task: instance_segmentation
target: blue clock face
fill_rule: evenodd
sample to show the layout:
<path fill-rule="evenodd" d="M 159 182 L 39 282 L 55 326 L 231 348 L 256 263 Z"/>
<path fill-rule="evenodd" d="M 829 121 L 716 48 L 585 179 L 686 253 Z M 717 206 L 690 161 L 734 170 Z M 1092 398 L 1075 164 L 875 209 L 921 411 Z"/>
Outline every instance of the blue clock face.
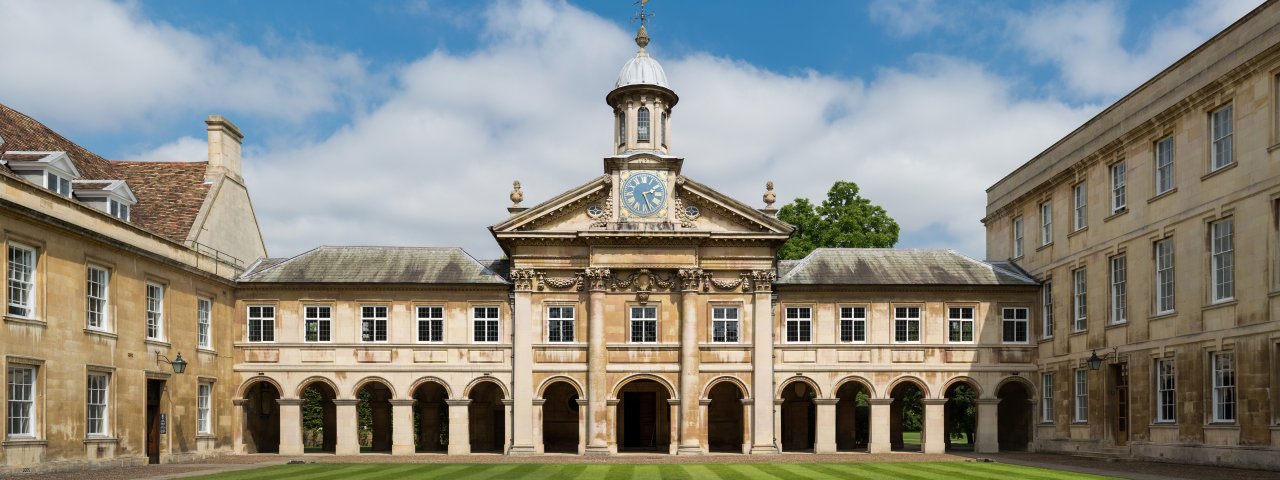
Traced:
<path fill-rule="evenodd" d="M 639 216 L 650 216 L 660 211 L 664 206 L 668 195 L 665 184 L 661 179 L 651 173 L 636 173 L 629 177 L 622 186 L 621 195 L 622 202 L 625 208 L 632 213 Z"/>

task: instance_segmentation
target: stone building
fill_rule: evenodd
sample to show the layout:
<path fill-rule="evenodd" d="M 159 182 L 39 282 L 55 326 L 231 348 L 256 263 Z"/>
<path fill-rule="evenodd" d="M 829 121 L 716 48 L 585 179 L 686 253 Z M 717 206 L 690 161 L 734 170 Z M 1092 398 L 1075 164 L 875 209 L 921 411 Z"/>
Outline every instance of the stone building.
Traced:
<path fill-rule="evenodd" d="M 26 116 L 0 104 L 0 240 L 5 250 L 5 284 L 0 300 L 5 305 L 0 345 L 5 371 L 5 435 L 0 452 L 0 475 L 12 471 L 69 469 L 91 465 L 174 461 L 231 451 L 233 411 L 230 400 L 239 383 L 229 361 L 239 329 L 231 323 L 237 277 L 249 260 L 266 254 L 240 173 L 240 132 L 226 119 L 212 115 L 207 121 L 210 150 L 208 162 L 172 163 L 106 161 Z"/>
<path fill-rule="evenodd" d="M 1128 457 L 1280 469 L 1280 376 L 1279 269 L 1280 169 L 1276 151 L 1280 137 L 1280 3 L 1268 1 L 987 189 L 987 257 L 1010 259 L 1044 282 L 1037 331 L 1040 400 L 1034 448 L 1042 451 L 1089 452 Z"/>

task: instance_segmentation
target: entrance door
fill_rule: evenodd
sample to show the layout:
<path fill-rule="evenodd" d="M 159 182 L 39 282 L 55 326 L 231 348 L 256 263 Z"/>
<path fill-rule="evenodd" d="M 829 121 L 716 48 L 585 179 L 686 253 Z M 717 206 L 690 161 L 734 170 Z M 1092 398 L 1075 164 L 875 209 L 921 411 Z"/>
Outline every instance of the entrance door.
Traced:
<path fill-rule="evenodd" d="M 147 432 L 146 437 L 146 452 L 149 464 L 158 464 L 160 460 L 160 427 L 161 399 L 164 388 L 164 380 L 147 380 L 146 411 Z"/>
<path fill-rule="evenodd" d="M 1127 444 L 1128 437 L 1129 415 L 1128 375 L 1127 368 L 1127 364 L 1122 363 L 1113 366 L 1113 373 L 1115 385 L 1115 421 L 1113 435 L 1116 445 L 1122 446 Z"/>
<path fill-rule="evenodd" d="M 623 400 L 625 411 L 625 448 L 642 448 L 649 449 L 656 448 L 657 442 L 657 427 L 656 397 L 654 392 L 625 392 Z"/>

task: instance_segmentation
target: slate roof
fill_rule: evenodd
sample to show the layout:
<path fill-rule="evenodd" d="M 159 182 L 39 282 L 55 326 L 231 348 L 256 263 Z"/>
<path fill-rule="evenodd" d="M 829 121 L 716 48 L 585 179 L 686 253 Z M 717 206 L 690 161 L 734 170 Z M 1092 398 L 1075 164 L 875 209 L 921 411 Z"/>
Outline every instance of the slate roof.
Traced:
<path fill-rule="evenodd" d="M 820 248 L 794 264 L 779 261 L 779 277 L 777 283 L 781 285 L 916 285 L 961 286 L 1038 285 L 1037 281 L 1010 262 L 985 262 L 976 260 L 951 250 L 939 249 L 892 249 Z"/>
<path fill-rule="evenodd" d="M 265 259 L 257 263 L 238 279 L 245 283 L 321 283 L 412 284 L 485 284 L 506 285 L 507 280 L 460 248 L 454 247 L 359 247 L 323 246 L 288 259 Z"/>
<path fill-rule="evenodd" d="M 4 139 L 0 151 L 58 151 L 65 152 L 81 174 L 80 180 L 125 180 L 139 201 L 131 208 L 131 223 L 177 242 L 185 242 L 210 188 L 204 181 L 207 162 L 128 162 L 108 160 L 76 144 L 34 119 L 0 103 L 0 138 Z M 12 161 L 29 161 L 39 159 L 5 152 L 1 158 Z M 0 172 L 9 174 L 8 168 L 0 167 Z"/>

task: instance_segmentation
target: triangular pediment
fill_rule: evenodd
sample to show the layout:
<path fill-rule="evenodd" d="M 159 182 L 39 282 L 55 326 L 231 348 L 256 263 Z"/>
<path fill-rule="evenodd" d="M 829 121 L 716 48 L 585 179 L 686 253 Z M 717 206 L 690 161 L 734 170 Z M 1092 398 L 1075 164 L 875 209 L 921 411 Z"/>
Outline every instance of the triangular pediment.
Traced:
<path fill-rule="evenodd" d="M 528 209 L 514 214 L 506 220 L 490 227 L 494 233 L 525 231 L 567 231 L 588 230 L 595 220 L 588 215 L 587 208 L 596 203 L 605 201 L 610 193 L 610 177 L 605 174 L 584 184 L 569 190 Z"/>
<path fill-rule="evenodd" d="M 728 233 L 767 233 L 788 235 L 794 230 L 792 226 L 709 187 L 684 176 L 680 176 L 678 180 L 677 192 L 683 206 L 693 205 L 700 210 L 699 216 L 691 219 L 682 218 L 682 223 L 691 223 L 691 228 L 697 230 L 718 231 Z"/>

